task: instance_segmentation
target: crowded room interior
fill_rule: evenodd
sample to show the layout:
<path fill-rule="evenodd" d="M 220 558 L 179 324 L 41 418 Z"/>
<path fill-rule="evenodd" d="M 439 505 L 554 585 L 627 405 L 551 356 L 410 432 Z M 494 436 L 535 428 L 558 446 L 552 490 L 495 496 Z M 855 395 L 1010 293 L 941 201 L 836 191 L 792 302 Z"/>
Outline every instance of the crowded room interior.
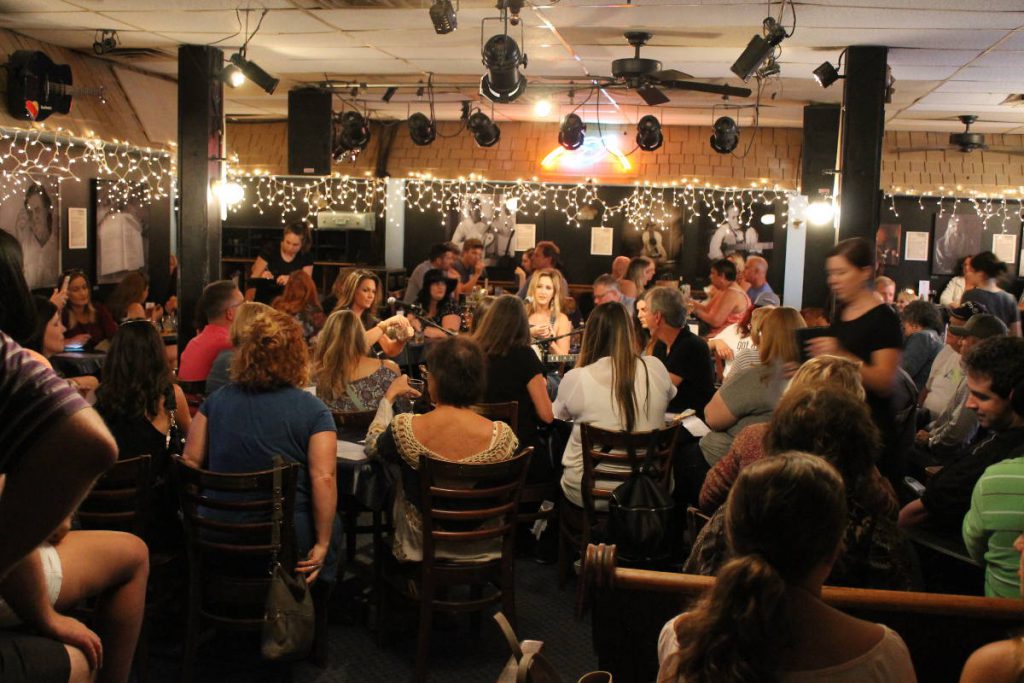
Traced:
<path fill-rule="evenodd" d="M 1019 0 L 740 1 L 692 0 L 0 0 L 0 292 L 0 683 L 495 681 L 501 683 L 1024 682 L 1024 76 L 1024 7 Z"/>

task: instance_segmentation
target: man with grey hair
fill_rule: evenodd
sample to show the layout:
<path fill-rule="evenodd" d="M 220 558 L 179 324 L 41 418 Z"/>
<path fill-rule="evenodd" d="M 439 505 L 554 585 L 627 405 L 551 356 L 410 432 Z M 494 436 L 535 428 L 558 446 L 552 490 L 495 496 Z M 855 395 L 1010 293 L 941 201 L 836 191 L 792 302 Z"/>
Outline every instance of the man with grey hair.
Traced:
<path fill-rule="evenodd" d="M 617 279 L 612 274 L 603 274 L 596 279 L 593 284 L 593 299 L 595 305 L 600 305 L 604 303 L 615 302 L 623 303 L 623 296 Z"/>
<path fill-rule="evenodd" d="M 744 278 L 750 286 L 747 292 L 748 296 L 752 302 L 756 301 L 759 296 L 765 293 L 774 293 L 767 281 L 768 262 L 763 257 L 755 255 L 749 255 L 744 268 Z"/>
<path fill-rule="evenodd" d="M 658 286 L 650 290 L 644 297 L 646 307 L 640 314 L 641 323 L 648 329 L 654 341 L 653 355 L 664 363 L 678 392 L 669 404 L 669 410 L 675 412 L 692 409 L 701 417 L 714 392 L 712 363 L 708 346 L 704 340 L 691 332 L 686 322 L 687 312 L 683 295 L 677 288 Z"/>

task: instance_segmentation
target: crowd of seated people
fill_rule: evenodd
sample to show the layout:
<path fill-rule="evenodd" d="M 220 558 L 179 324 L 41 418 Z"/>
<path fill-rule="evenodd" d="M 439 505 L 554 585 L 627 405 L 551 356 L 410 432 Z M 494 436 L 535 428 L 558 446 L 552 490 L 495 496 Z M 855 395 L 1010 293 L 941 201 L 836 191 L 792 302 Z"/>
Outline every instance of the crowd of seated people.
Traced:
<path fill-rule="evenodd" d="M 673 460 L 677 517 L 692 503 L 712 517 L 690 548 L 684 571 L 718 576 L 714 589 L 690 610 L 665 626 L 659 644 L 662 681 L 729 680 L 731 676 L 852 680 L 914 680 L 906 648 L 889 628 L 848 617 L 820 602 L 822 584 L 905 590 L 925 585 L 906 532 L 925 527 L 959 540 L 983 567 L 986 596 L 1019 598 L 1024 493 L 1015 482 L 1024 475 L 1024 343 L 1009 325 L 982 306 L 1003 306 L 985 254 L 974 255 L 968 291 L 995 294 L 982 304 L 967 295 L 944 327 L 939 308 L 918 299 L 899 311 L 877 297 L 872 245 L 860 239 L 840 242 L 827 259 L 828 282 L 838 304 L 830 324 L 819 312 L 783 307 L 767 284 L 764 258 L 748 257 L 739 278 L 733 259 L 711 264 L 715 293 L 709 303 L 694 306 L 676 286 L 653 285 L 654 261 L 640 256 L 594 282 L 595 307 L 586 321 L 578 356 L 571 356 L 564 276 L 557 269 L 558 246 L 537 245 L 521 294 L 481 299 L 467 334 L 455 302 L 461 286 L 484 277 L 476 245 L 468 239 L 450 278 L 451 245 L 438 245 L 420 274 L 420 315 L 380 317 L 384 292 L 371 270 L 343 271 L 323 305 L 304 266 L 268 278 L 283 288 L 271 306 L 248 301 L 230 280 L 210 283 L 200 299 L 200 332 L 183 351 L 178 380 L 205 382 L 205 400 L 192 420 L 156 328 L 145 314 L 145 276 L 127 278 L 112 305 L 122 323 L 101 339 L 109 345 L 95 402 L 122 459 L 149 453 L 160 477 L 174 448 L 170 433 L 185 435 L 184 462 L 221 473 L 270 469 L 279 458 L 300 464 L 294 524 L 301 556 L 294 570 L 327 594 L 339 575 L 341 531 L 337 482 L 337 429 L 333 412 L 375 412 L 364 451 L 394 474 L 392 554 L 400 561 L 421 561 L 420 457 L 470 464 L 501 462 L 534 445 L 528 480 L 560 483 L 560 505 L 582 506 L 583 457 L 580 424 L 633 433 L 658 429 L 674 414 L 692 410 L 709 432 L 683 435 Z M 20 550 L 31 558 L 0 582 L 0 595 L 17 617 L 69 645 L 70 669 L 100 665 L 100 680 L 127 680 L 145 599 L 147 552 L 142 540 L 110 532 L 69 532 L 59 520 Z M 45 359 L 64 349 L 60 303 L 29 299 L 34 325 L 21 337 Z M 68 279 L 64 314 L 95 342 L 103 326 L 84 273 Z M 48 612 L 65 610 L 81 599 L 80 581 L 105 598 L 95 634 Z M 418 331 L 424 332 L 422 393 L 395 362 Z M 479 403 L 518 402 L 517 428 L 480 416 Z M 466 561 L 494 557 L 501 549 L 487 542 L 451 555 L 441 543 L 438 557 Z M 1006 657 L 1016 646 L 1012 641 L 983 650 L 964 673 Z M 902 475 L 936 468 L 916 501 L 902 485 Z M 272 258 L 293 266 L 302 247 L 288 231 Z M 30 586 L 47 585 L 50 606 L 28 605 L 15 593 Z M 555 373 L 543 352 L 573 358 Z M 733 361 L 726 377 L 716 372 L 714 357 Z M 801 337 L 807 318 L 828 328 Z M 690 306 L 711 341 L 691 329 Z M 61 389 L 68 405 L 79 398 L 65 381 Z M 100 552 L 113 559 L 102 567 L 88 558 Z M 550 439 L 564 422 L 567 442 Z M 423 325 L 421 315 L 451 333 Z"/>

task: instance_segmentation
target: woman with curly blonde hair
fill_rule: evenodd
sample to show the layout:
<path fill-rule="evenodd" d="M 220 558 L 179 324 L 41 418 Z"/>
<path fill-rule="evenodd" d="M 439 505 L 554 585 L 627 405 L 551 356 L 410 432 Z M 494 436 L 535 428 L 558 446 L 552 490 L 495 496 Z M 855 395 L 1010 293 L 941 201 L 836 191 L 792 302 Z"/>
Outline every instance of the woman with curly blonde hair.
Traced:
<path fill-rule="evenodd" d="M 304 574 L 309 584 L 318 578 L 332 584 L 336 578 L 340 524 L 337 516 L 336 461 L 336 430 L 330 410 L 317 398 L 301 389 L 309 380 L 309 354 L 300 327 L 291 316 L 275 310 L 256 311 L 239 336 L 239 345 L 231 366 L 232 382 L 207 398 L 194 418 L 184 453 L 186 463 L 218 472 L 234 473 L 272 469 L 276 455 L 300 464 L 295 503 L 296 546 L 302 558 L 296 565 L 296 572 Z"/>

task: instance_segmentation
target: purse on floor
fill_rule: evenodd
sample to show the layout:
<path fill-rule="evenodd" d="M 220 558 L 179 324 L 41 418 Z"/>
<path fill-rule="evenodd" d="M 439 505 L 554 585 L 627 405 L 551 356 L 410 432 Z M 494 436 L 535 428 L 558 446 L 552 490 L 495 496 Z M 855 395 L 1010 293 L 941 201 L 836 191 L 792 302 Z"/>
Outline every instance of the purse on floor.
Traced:
<path fill-rule="evenodd" d="M 283 567 L 275 553 L 270 567 L 271 578 L 265 605 L 264 621 L 261 636 L 261 652 L 264 659 L 271 661 L 286 661 L 302 659 L 308 656 L 313 646 L 315 631 L 315 612 L 311 593 L 303 577 L 297 577 Z M 280 457 L 275 457 L 273 479 L 273 509 L 271 519 L 271 542 L 275 547 L 281 544 L 281 528 L 284 523 L 283 512 L 282 467 L 284 463 Z"/>

